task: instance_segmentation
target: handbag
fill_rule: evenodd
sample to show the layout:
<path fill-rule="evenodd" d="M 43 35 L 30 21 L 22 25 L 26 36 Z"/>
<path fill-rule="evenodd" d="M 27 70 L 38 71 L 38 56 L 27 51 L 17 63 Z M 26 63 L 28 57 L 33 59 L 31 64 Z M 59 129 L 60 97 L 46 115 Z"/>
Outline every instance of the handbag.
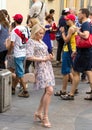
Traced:
<path fill-rule="evenodd" d="M 80 48 L 91 48 L 92 46 L 92 34 L 89 34 L 89 37 L 86 39 L 83 38 L 78 35 L 75 36 L 76 44 L 77 47 Z"/>

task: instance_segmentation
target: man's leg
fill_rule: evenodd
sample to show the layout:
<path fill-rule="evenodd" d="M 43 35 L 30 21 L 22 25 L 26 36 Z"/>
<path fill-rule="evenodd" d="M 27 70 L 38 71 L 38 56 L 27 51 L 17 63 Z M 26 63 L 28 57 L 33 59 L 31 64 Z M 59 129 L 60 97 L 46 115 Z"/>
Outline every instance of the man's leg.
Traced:
<path fill-rule="evenodd" d="M 63 84 L 62 89 L 61 87 L 62 92 L 66 92 L 68 82 L 69 76 L 69 74 L 67 74 L 63 76 Z"/>
<path fill-rule="evenodd" d="M 88 75 L 88 79 L 90 84 L 91 91 L 92 89 L 92 71 L 87 71 L 86 74 Z"/>
<path fill-rule="evenodd" d="M 70 93 L 70 95 L 74 96 L 74 94 L 78 86 L 80 79 L 80 73 L 73 70 L 73 79 L 71 88 Z"/>
<path fill-rule="evenodd" d="M 80 73 L 73 70 L 73 79 L 71 89 L 69 94 L 67 95 L 62 96 L 60 97 L 64 100 L 74 100 L 74 96 L 76 89 L 77 89 L 80 78 Z"/>
<path fill-rule="evenodd" d="M 64 42 L 62 38 L 61 39 L 56 42 L 58 42 L 58 46 L 57 51 L 56 60 L 60 62 L 61 60 L 61 53 L 63 48 Z"/>
<path fill-rule="evenodd" d="M 25 57 L 20 57 L 18 58 L 14 58 L 15 62 L 16 69 L 16 73 L 17 77 L 15 78 L 18 78 L 22 87 L 23 87 L 23 91 L 22 91 L 17 95 L 20 97 L 29 97 L 29 96 L 28 92 L 26 88 L 26 84 L 23 79 L 24 73 L 24 63 Z"/>
<path fill-rule="evenodd" d="M 90 95 L 87 97 L 83 99 L 88 100 L 92 100 L 92 71 L 87 71 L 86 74 L 87 74 L 90 85 L 91 91 L 90 90 Z"/>

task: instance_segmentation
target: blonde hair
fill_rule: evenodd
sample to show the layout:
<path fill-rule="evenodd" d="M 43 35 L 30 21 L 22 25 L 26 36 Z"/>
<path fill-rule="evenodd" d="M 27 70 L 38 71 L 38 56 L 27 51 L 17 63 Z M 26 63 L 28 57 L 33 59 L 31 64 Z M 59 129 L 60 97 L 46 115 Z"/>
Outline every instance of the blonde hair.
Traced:
<path fill-rule="evenodd" d="M 40 24 L 39 23 L 35 24 L 32 28 L 31 33 L 31 38 L 34 38 L 36 33 L 40 31 L 42 29 L 43 29 L 45 33 L 45 28 Z"/>
<path fill-rule="evenodd" d="M 35 18 L 31 18 L 30 20 L 32 24 L 32 28 L 35 24 L 37 24 L 40 22 Z"/>

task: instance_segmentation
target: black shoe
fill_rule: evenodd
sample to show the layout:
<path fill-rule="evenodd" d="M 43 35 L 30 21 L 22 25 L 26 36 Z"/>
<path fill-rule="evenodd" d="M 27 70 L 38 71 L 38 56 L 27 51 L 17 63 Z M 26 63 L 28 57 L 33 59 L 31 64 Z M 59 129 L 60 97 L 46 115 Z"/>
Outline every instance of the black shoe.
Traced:
<path fill-rule="evenodd" d="M 88 92 L 85 93 L 88 94 L 92 94 L 92 90 Z"/>
<path fill-rule="evenodd" d="M 60 96 L 62 100 L 74 100 L 74 96 L 68 95 L 62 95 Z"/>
<path fill-rule="evenodd" d="M 15 88 L 12 87 L 12 95 L 15 95 Z"/>
<path fill-rule="evenodd" d="M 92 94 L 89 96 L 84 98 L 84 100 L 92 100 Z"/>
<path fill-rule="evenodd" d="M 89 80 L 87 83 L 88 84 L 90 84 Z"/>
<path fill-rule="evenodd" d="M 74 94 L 78 94 L 78 92 L 79 94 L 78 89 L 76 89 Z"/>
<path fill-rule="evenodd" d="M 29 95 L 28 91 L 21 91 L 18 95 L 19 97 L 23 97 L 28 98 L 29 96 Z"/>
<path fill-rule="evenodd" d="M 56 96 L 66 95 L 66 92 L 62 92 L 61 90 L 56 92 L 55 91 L 54 96 Z"/>

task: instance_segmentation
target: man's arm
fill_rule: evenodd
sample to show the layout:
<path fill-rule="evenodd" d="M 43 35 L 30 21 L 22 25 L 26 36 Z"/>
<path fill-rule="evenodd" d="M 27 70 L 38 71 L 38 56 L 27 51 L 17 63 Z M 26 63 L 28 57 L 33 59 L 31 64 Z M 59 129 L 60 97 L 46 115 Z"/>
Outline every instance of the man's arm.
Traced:
<path fill-rule="evenodd" d="M 89 36 L 89 31 L 86 31 L 82 32 L 78 31 L 78 35 L 79 35 L 83 38 L 87 39 Z"/>

